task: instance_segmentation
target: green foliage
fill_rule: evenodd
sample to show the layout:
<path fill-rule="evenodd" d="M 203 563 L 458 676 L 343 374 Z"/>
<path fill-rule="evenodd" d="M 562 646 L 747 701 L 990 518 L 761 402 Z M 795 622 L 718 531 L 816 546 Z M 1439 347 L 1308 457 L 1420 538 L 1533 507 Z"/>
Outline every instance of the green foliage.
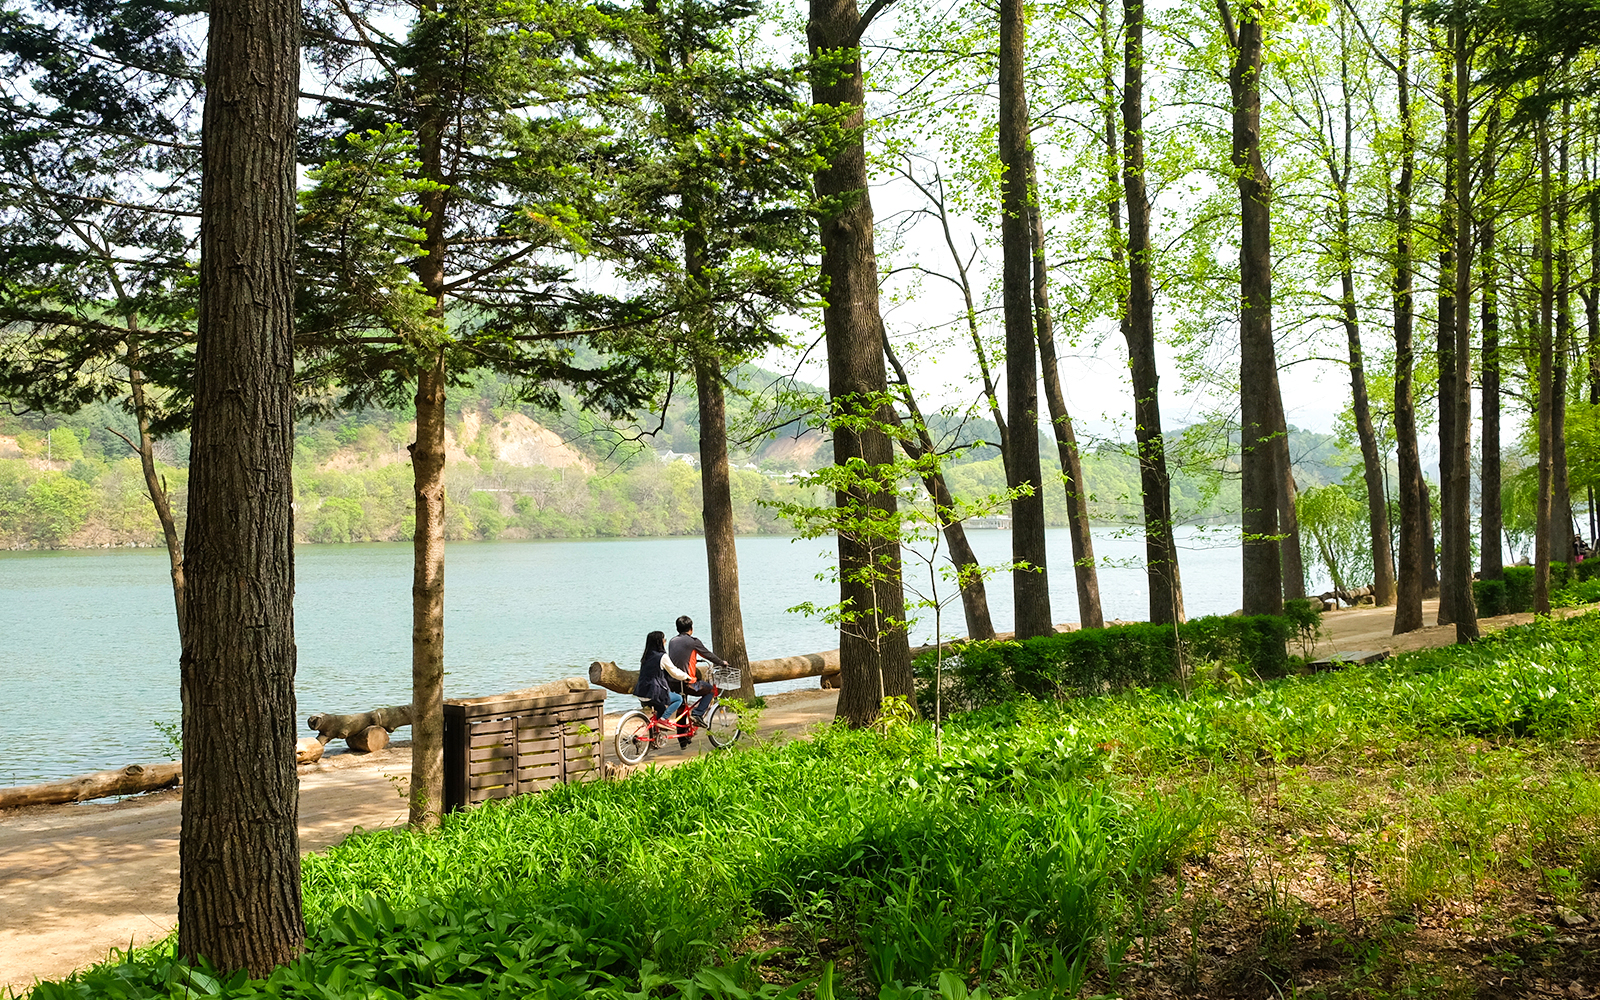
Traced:
<path fill-rule="evenodd" d="M 1526 612 L 1533 610 L 1534 568 L 1530 566 L 1514 566 L 1504 568 L 1503 575 L 1506 592 L 1502 613 Z"/>
<path fill-rule="evenodd" d="M 1475 580 L 1472 584 L 1475 607 L 1480 618 L 1492 617 L 1508 613 L 1508 593 L 1507 582 L 1504 578 L 1496 580 Z"/>
<path fill-rule="evenodd" d="M 734 950 L 754 923 L 786 922 L 802 941 L 824 937 L 858 950 L 873 987 L 920 998 L 948 972 L 1008 996 L 1052 983 L 1051 956 L 1085 957 L 1117 920 L 1123 895 L 1139 892 L 1182 853 L 1202 813 L 1178 801 L 1117 796 L 1088 781 L 1100 768 L 1095 747 L 1049 723 L 998 729 L 987 720 L 946 728 L 944 756 L 936 755 L 931 727 L 901 719 L 889 739 L 872 730 L 827 729 L 808 741 L 699 758 L 683 767 L 633 774 L 627 781 L 570 785 L 449 816 L 435 835 L 396 830 L 360 834 L 304 863 L 308 953 L 264 980 L 219 977 L 172 961 L 169 946 L 34 989 L 32 999 L 176 997 L 189 994 L 328 998 L 704 996 L 740 1000 L 797 996 L 816 974 Z M 836 988 L 825 971 L 816 996 Z"/>
<path fill-rule="evenodd" d="M 1172 626 L 1136 623 L 1012 641 L 970 642 L 954 646 L 944 661 L 953 682 L 948 693 L 955 703 L 968 709 L 1003 702 L 1020 695 L 1043 699 L 1087 696 L 1173 682 L 1180 679 Z M 1190 620 L 1181 626 L 1185 657 L 1190 662 L 1216 661 L 1242 666 L 1263 677 L 1281 676 L 1287 664 L 1285 645 L 1298 626 L 1289 618 L 1274 616 L 1213 616 Z M 919 678 L 929 680 L 933 653 L 924 653 L 915 663 Z M 932 688 L 920 695 L 931 704 Z"/>
<path fill-rule="evenodd" d="M 1354 590 L 1372 577 L 1372 563 L 1365 506 L 1357 502 L 1339 483 L 1304 490 L 1296 497 L 1296 510 L 1302 535 L 1302 545 L 1307 564 L 1319 559 L 1337 591 Z"/>

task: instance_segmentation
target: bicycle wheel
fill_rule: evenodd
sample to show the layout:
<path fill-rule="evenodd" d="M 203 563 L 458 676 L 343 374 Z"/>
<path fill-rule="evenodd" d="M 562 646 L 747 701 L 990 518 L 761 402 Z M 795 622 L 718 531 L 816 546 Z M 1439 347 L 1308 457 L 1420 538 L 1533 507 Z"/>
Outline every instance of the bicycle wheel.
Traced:
<path fill-rule="evenodd" d="M 638 764 L 648 756 L 652 749 L 652 739 L 649 716 L 643 712 L 635 710 L 624 715 L 618 722 L 615 735 L 615 748 L 619 759 L 629 765 Z"/>
<path fill-rule="evenodd" d="M 742 736 L 737 715 L 725 706 L 718 704 L 712 708 L 705 726 L 708 739 L 715 748 L 724 748 L 733 744 Z"/>

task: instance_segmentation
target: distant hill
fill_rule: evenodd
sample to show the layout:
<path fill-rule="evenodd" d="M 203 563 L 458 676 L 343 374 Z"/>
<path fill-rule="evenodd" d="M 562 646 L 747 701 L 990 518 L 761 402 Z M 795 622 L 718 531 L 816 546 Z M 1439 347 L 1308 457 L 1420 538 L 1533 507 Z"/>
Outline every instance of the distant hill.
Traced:
<path fill-rule="evenodd" d="M 619 422 L 599 419 L 570 403 L 554 413 L 517 402 L 511 383 L 487 373 L 449 391 L 447 406 L 447 535 L 450 539 L 694 534 L 700 531 L 697 404 L 691 386 L 675 392 L 662 410 Z M 0 547 L 86 547 L 161 543 L 136 459 L 114 432 L 134 435 L 132 419 L 111 406 L 99 405 L 65 417 L 0 412 Z M 364 409 L 298 425 L 295 456 L 296 528 L 301 541 L 334 542 L 408 539 L 414 524 L 408 445 L 415 435 L 414 413 L 404 408 Z M 727 399 L 738 531 L 779 533 L 787 529 L 760 500 L 800 495 L 788 477 L 832 461 L 831 442 L 807 423 L 822 406 L 823 390 L 750 365 L 732 371 Z M 1230 523 L 1238 518 L 1237 433 L 1198 424 L 1168 434 L 1175 514 L 1181 522 Z M 994 424 L 986 419 L 935 413 L 929 429 L 948 458 L 949 483 L 957 494 L 984 495 L 1005 489 Z M 1138 468 L 1131 443 L 1102 442 L 1082 455 L 1093 516 L 1103 523 L 1137 523 L 1141 517 Z M 1291 429 L 1290 446 L 1299 485 L 1305 488 L 1343 479 L 1353 461 L 1332 436 Z M 1065 525 L 1066 509 L 1053 438 L 1043 428 L 1038 436 L 1048 523 Z M 181 517 L 186 490 L 187 435 L 160 442 L 157 453 Z"/>

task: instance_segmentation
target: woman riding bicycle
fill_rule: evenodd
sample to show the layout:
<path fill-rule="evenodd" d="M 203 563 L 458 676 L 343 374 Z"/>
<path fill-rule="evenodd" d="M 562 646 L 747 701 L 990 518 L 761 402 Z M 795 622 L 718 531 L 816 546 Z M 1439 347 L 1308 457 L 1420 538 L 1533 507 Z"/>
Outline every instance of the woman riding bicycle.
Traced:
<path fill-rule="evenodd" d="M 657 719 L 675 719 L 684 704 L 684 695 L 673 690 L 668 681 L 669 677 L 680 682 L 689 680 L 688 674 L 677 668 L 666 654 L 665 635 L 663 631 L 652 631 L 647 637 L 634 694 L 638 698 L 651 704 Z"/>

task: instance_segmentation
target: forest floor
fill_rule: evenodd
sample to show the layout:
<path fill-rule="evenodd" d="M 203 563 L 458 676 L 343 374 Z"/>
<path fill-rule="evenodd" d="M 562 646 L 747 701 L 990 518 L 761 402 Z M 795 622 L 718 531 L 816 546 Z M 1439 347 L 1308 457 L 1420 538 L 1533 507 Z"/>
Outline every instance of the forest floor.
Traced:
<path fill-rule="evenodd" d="M 0 813 L 0 994 L 19 992 L 39 980 L 55 979 L 106 957 L 111 951 L 158 940 L 170 932 L 176 921 L 180 792 L 175 790 L 113 802 L 27 808 Z M 337 844 L 352 832 L 404 823 L 403 785 L 409 774 L 409 745 L 402 741 L 377 754 L 341 754 L 300 769 L 300 844 L 306 852 Z M 1454 628 L 1432 626 L 1398 638 L 1391 635 L 1392 610 L 1366 608 L 1327 613 L 1316 656 L 1374 650 L 1404 651 L 1446 645 L 1454 640 Z M 809 690 L 771 696 L 759 721 L 758 738 L 771 739 L 802 733 L 833 717 L 838 692 Z M 658 763 L 669 766 L 692 757 L 708 744 L 700 738 L 687 750 L 664 752 Z M 1524 613 L 1480 621 L 1485 632 L 1530 620 Z M 1436 601 L 1425 602 L 1425 621 L 1436 617 Z M 1209 855 L 1208 868 L 1225 861 L 1220 850 Z"/>

